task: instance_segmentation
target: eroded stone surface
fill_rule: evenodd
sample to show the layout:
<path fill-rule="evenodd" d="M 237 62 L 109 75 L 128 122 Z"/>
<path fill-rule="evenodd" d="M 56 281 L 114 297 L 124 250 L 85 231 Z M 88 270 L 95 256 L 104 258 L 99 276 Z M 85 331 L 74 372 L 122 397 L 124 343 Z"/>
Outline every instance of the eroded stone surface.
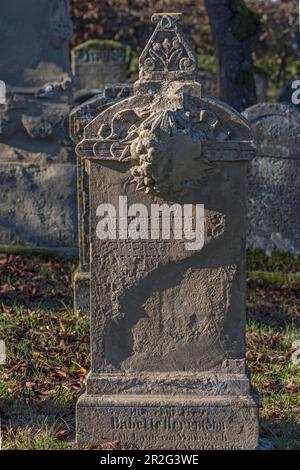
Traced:
<path fill-rule="evenodd" d="M 77 251 L 76 207 L 74 203 L 74 186 L 76 189 L 76 167 L 72 163 L 58 164 L 49 164 L 41 165 L 40 161 L 35 164 L 17 163 L 0 163 L 0 177 L 2 190 L 0 195 L 1 217 L 0 225 L 1 237 L 1 244 L 5 245 L 16 244 L 42 248 L 46 250 L 68 255 L 74 255 Z"/>
<path fill-rule="evenodd" d="M 257 406 L 254 400 L 249 398 L 216 398 L 212 400 L 183 396 L 179 398 L 166 395 L 153 397 L 126 397 L 126 401 L 118 396 L 87 397 L 84 400 L 80 399 L 77 405 L 77 430 L 78 442 L 93 442 L 98 434 L 98 441 L 106 441 L 117 440 L 121 442 L 125 449 L 168 450 L 240 450 L 255 449 L 257 445 L 258 424 L 257 413 Z"/>
<path fill-rule="evenodd" d="M 248 176 L 248 228 L 247 241 L 249 247 L 263 249 L 268 255 L 274 250 L 290 252 L 295 255 L 300 253 L 300 196 L 298 183 L 300 176 L 300 116 L 299 112 L 284 104 L 270 103 L 263 103 L 244 110 L 243 115 L 250 121 L 253 133 L 257 141 L 258 149 L 257 157 L 252 161 Z"/>
<path fill-rule="evenodd" d="M 134 85 L 134 95 L 105 109 L 84 127 L 84 137 L 77 146 L 77 153 L 85 159 L 89 176 L 91 257 L 91 343 L 92 367 L 87 382 L 87 391 L 77 403 L 77 438 L 79 442 L 97 442 L 108 439 L 117 439 L 125 446 L 152 449 L 199 449 L 256 448 L 258 441 L 257 405 L 250 393 L 250 388 L 245 369 L 245 287 L 246 165 L 255 151 L 248 122 L 229 107 L 211 98 L 203 97 L 194 55 L 178 24 L 178 15 L 155 15 L 156 29 L 140 58 L 140 80 Z M 176 204 L 179 222 L 188 204 L 196 224 L 199 204 L 203 204 L 204 235 L 200 241 L 201 228 L 197 225 L 197 240 L 178 237 L 174 224 L 167 238 L 163 237 L 162 225 L 153 231 L 151 213 L 153 206 L 170 208 Z M 109 203 L 118 212 L 118 234 L 115 239 L 99 239 L 100 208 Z M 140 220 L 149 224 L 143 232 L 136 230 L 133 238 L 120 233 L 120 227 L 136 222 L 128 212 L 133 204 L 139 204 Z"/>
<path fill-rule="evenodd" d="M 0 147 L 1 181 L 2 185 L 0 214 L 1 234 L 0 245 L 19 243 L 40 248 L 53 249 L 62 253 L 76 252 L 77 227 L 76 212 L 76 171 L 75 160 L 67 130 L 70 103 L 72 99 L 68 42 L 71 30 L 68 0 L 13 0 L 1 4 L 0 35 L 0 62 L 1 78 L 6 84 L 6 103 L 0 106 Z"/>

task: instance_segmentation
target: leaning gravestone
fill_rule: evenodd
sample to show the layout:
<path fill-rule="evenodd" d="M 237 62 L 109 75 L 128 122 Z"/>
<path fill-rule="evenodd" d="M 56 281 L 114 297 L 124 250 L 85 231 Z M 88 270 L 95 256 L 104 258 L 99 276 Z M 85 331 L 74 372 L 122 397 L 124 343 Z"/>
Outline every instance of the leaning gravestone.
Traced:
<path fill-rule="evenodd" d="M 68 0 L 12 0 L 8 2 L 1 2 L 0 32 L 0 79 L 6 84 L 6 99 L 0 105 L 0 179 L 1 183 L 0 206 L 0 245 L 22 244 L 63 253 L 75 253 L 77 238 L 76 207 L 76 167 L 71 143 L 67 131 L 68 116 L 72 99 L 68 45 L 71 28 Z"/>
<path fill-rule="evenodd" d="M 92 366 L 87 382 L 87 391 L 77 402 L 77 439 L 79 443 L 119 440 L 124 448 L 157 449 L 255 449 L 258 443 L 258 406 L 252 394 L 245 366 L 245 274 L 246 166 L 255 153 L 248 122 L 229 107 L 211 98 L 203 98 L 196 68 L 196 59 L 178 24 L 179 14 L 163 14 L 152 17 L 158 24 L 140 59 L 140 78 L 134 87 L 134 95 L 104 110 L 85 127 L 83 140 L 77 145 L 77 154 L 86 160 L 89 174 L 91 254 L 91 344 Z"/>
<path fill-rule="evenodd" d="M 300 253 L 300 194 L 299 190 L 300 168 L 300 113 L 287 105 L 274 103 L 262 103 L 246 109 L 243 114 L 249 121 L 258 145 L 257 156 L 252 162 L 248 177 L 248 229 L 247 240 L 249 248 L 258 248 L 263 250 L 269 255 L 274 250 L 286 251 L 296 255 Z"/>
<path fill-rule="evenodd" d="M 77 179 L 78 223 L 79 257 L 79 263 L 78 268 L 74 276 L 74 310 L 89 314 L 90 310 L 90 283 L 89 234 L 89 191 L 88 174 L 85 167 L 84 159 L 79 155 L 77 155 Z M 97 95 L 74 109 L 70 115 L 70 136 L 74 143 L 79 143 L 84 136 L 84 127 L 95 117 L 106 108 L 132 94 L 132 87 L 128 84 L 115 84 L 107 86 L 102 94 Z"/>
<path fill-rule="evenodd" d="M 127 70 L 128 64 L 126 47 L 117 41 L 105 40 L 90 40 L 75 47 L 72 51 L 72 69 L 77 81 L 77 86 L 76 99 L 81 100 L 81 96 L 98 93 L 104 90 L 105 85 L 125 82 L 127 78 Z"/>

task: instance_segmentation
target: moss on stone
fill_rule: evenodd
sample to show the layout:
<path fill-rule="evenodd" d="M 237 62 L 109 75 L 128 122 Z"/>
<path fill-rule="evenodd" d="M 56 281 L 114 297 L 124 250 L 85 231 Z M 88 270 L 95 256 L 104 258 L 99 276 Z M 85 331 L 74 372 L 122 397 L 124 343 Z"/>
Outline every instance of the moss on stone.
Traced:
<path fill-rule="evenodd" d="M 100 46 L 107 46 L 114 47 L 127 48 L 123 44 L 119 42 L 114 40 L 104 39 L 103 40 L 91 39 L 74 47 L 73 50 L 77 50 L 82 48 L 85 47 L 94 47 L 96 48 Z"/>
<path fill-rule="evenodd" d="M 79 50 L 86 47 L 93 48 L 97 49 L 96 48 L 100 46 L 114 47 L 116 48 L 125 49 L 126 59 L 126 63 L 127 61 L 128 65 L 131 59 L 131 54 L 132 54 L 130 46 L 122 44 L 122 43 L 114 40 L 108 39 L 99 40 L 97 39 L 91 39 L 87 41 L 76 46 L 74 46 L 71 52 L 72 60 L 73 62 L 75 59 L 75 53 Z"/>

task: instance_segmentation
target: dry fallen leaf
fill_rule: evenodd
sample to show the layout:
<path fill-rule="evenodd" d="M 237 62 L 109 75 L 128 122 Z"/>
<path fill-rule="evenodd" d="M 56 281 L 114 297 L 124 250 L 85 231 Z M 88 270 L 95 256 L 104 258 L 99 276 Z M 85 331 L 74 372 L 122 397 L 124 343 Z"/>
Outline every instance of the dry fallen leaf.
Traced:
<path fill-rule="evenodd" d="M 115 450 L 120 449 L 120 442 L 118 441 L 108 441 L 103 443 L 98 445 L 98 446 L 93 447 L 93 450 Z"/>
<path fill-rule="evenodd" d="M 291 407 L 290 410 L 295 413 L 300 413 L 300 406 L 294 406 L 296 407 Z"/>
<path fill-rule="evenodd" d="M 69 429 L 66 428 L 58 430 L 55 434 L 55 437 L 60 440 L 63 440 L 68 438 L 70 434 L 71 433 Z"/>
<path fill-rule="evenodd" d="M 298 389 L 298 385 L 292 382 L 291 382 L 286 385 L 286 389 L 293 391 L 299 390 Z"/>
<path fill-rule="evenodd" d="M 67 377 L 67 373 L 64 371 L 57 369 L 55 369 L 55 375 L 60 377 L 65 378 Z"/>
<path fill-rule="evenodd" d="M 3 265 L 7 263 L 8 262 L 8 258 L 6 254 L 0 254 L 0 265 Z"/>

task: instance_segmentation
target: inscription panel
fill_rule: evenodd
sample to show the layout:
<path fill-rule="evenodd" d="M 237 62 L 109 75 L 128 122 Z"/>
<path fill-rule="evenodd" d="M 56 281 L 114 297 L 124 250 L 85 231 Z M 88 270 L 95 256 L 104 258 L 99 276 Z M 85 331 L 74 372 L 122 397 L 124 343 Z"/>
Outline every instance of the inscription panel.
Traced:
<path fill-rule="evenodd" d="M 147 403 L 147 407 L 136 404 L 132 406 L 118 406 L 117 402 L 114 406 L 92 407 L 80 410 L 80 402 L 76 411 L 86 413 L 91 421 L 92 426 L 96 425 L 100 433 L 99 439 L 104 441 L 113 439 L 118 440 L 123 448 L 134 448 L 138 445 L 139 449 L 203 449 L 245 449 L 245 441 L 248 441 L 249 448 L 256 448 L 255 437 L 251 438 L 251 433 L 255 436 L 257 414 L 252 402 L 250 408 L 247 400 L 241 403 L 237 397 L 235 405 L 232 400 L 215 403 L 214 407 L 205 404 L 198 406 L 189 405 L 183 401 L 176 406 L 169 406 L 162 402 L 160 406 Z"/>
<path fill-rule="evenodd" d="M 89 41 L 74 48 L 72 52 L 72 66 L 73 72 L 77 79 L 77 83 L 78 89 L 83 89 L 90 90 L 94 89 L 103 90 L 106 84 L 121 83 L 126 82 L 127 74 L 127 53 L 126 48 L 121 43 L 106 41 Z"/>

